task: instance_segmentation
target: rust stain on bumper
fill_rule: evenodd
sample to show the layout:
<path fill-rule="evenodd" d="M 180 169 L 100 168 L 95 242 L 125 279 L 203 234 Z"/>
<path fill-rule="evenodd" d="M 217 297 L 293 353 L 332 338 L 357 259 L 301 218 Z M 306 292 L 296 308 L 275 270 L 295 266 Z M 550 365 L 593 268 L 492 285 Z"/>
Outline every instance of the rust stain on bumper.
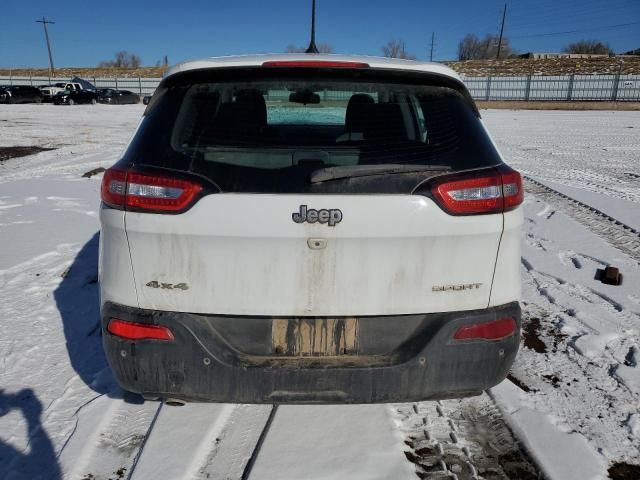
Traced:
<path fill-rule="evenodd" d="M 326 318 L 272 319 L 272 345 L 274 354 L 288 356 L 321 356 L 354 355 L 358 354 L 358 332 L 359 320 L 353 316 L 344 318 Z"/>

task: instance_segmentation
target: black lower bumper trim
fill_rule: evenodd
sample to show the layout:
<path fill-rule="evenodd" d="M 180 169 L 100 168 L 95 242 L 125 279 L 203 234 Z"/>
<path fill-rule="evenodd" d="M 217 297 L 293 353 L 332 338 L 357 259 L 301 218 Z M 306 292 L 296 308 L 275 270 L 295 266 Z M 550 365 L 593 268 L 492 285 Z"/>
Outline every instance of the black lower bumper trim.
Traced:
<path fill-rule="evenodd" d="M 102 310 L 103 343 L 108 360 L 119 383 L 124 389 L 149 396 L 180 398 L 185 400 L 251 403 L 366 403 L 403 402 L 471 396 L 495 385 L 505 378 L 516 356 L 520 335 L 520 307 L 517 302 L 480 310 L 418 315 L 360 318 L 358 352 L 338 357 L 311 359 L 303 356 L 300 361 L 274 358 L 271 341 L 272 317 L 253 318 L 152 311 L 105 303 Z M 110 318 L 168 326 L 175 337 L 174 341 L 126 340 L 111 334 L 105 329 Z M 479 340 L 453 341 L 453 334 L 460 326 L 494 321 L 506 317 L 515 318 L 518 328 L 514 334 L 506 338 L 492 341 Z"/>

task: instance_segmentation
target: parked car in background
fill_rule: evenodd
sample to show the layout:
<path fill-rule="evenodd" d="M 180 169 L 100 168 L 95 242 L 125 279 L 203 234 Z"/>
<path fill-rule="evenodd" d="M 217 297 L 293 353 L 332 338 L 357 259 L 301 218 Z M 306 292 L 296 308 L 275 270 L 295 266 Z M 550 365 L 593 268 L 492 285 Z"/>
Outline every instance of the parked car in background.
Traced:
<path fill-rule="evenodd" d="M 65 90 L 68 84 L 65 82 L 61 82 L 50 85 L 39 87 L 41 92 L 43 95 L 43 102 L 52 102 L 55 95 L 60 92 Z M 71 90 L 76 88 L 68 88 Z"/>
<path fill-rule="evenodd" d="M 130 91 L 113 89 L 107 88 L 102 89 L 98 89 L 97 96 L 98 102 L 108 104 L 136 104 L 140 103 L 140 96 Z"/>
<path fill-rule="evenodd" d="M 97 104 L 97 95 L 95 91 L 89 90 L 65 90 L 58 93 L 53 97 L 53 103 L 58 105 L 61 104 L 67 104 L 71 105 L 78 104 Z"/>
<path fill-rule="evenodd" d="M 83 90 L 95 90 L 95 87 L 89 82 L 78 77 L 74 77 L 70 82 L 60 82 L 53 84 L 39 87 L 44 97 L 43 101 L 53 101 L 53 97 L 59 93 L 68 90 L 74 91 Z"/>
<path fill-rule="evenodd" d="M 16 85 L 4 86 L 0 87 L 0 103 L 9 103 L 13 104 L 18 103 L 41 103 L 43 100 L 43 96 L 38 88 L 30 86 Z"/>

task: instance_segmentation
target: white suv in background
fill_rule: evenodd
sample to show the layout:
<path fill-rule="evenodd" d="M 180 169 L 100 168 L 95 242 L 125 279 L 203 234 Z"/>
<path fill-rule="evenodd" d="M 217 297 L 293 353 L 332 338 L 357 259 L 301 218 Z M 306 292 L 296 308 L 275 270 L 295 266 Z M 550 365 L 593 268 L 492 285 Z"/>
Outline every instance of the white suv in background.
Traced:
<path fill-rule="evenodd" d="M 109 362 L 122 388 L 151 397 L 228 402 L 396 402 L 475 395 L 505 378 L 518 351 L 520 327 L 520 239 L 523 193 L 520 175 L 506 165 L 482 124 L 478 110 L 457 74 L 439 64 L 368 57 L 297 54 L 215 58 L 185 63 L 170 70 L 152 98 L 140 126 L 121 160 L 105 173 L 102 189 L 100 264 L 103 340 Z"/>

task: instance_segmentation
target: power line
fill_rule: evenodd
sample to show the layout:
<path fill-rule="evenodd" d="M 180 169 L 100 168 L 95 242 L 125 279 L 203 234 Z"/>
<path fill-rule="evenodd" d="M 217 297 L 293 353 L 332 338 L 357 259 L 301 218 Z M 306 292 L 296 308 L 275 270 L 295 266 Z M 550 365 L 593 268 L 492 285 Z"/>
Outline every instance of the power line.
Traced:
<path fill-rule="evenodd" d="M 48 35 L 47 24 L 55 24 L 55 22 L 46 20 L 47 19 L 43 16 L 42 20 L 37 20 L 36 23 L 42 23 L 44 28 L 44 31 L 47 45 L 50 67 L 51 75 L 55 74 L 54 73 L 54 66 L 53 62 L 51 49 L 49 37 Z"/>
<path fill-rule="evenodd" d="M 571 34 L 576 33 L 587 32 L 617 28 L 640 24 L 640 20 L 636 22 L 632 22 L 620 24 L 597 27 L 586 29 L 580 29 L 568 31 L 556 32 L 550 32 L 537 34 L 514 36 L 511 37 L 512 39 L 525 38 L 543 37 L 561 35 Z"/>
<path fill-rule="evenodd" d="M 554 5 L 550 8 L 545 10 L 537 6 L 534 10 L 517 12 L 513 5 L 510 8 L 510 25 L 522 28 L 528 26 L 537 27 L 542 24 L 548 27 L 555 23 L 561 23 L 566 25 L 568 21 L 575 25 L 577 21 L 586 22 L 597 18 L 601 20 L 610 19 L 611 22 L 621 18 L 633 19 L 640 11 L 640 3 L 633 6 L 611 2 L 605 6 L 600 3 L 590 5 L 582 3 L 574 5 Z"/>
<path fill-rule="evenodd" d="M 596 19 L 603 21 L 612 23 L 621 19 L 634 20 L 640 15 L 629 15 L 629 12 L 620 11 L 616 13 L 611 10 L 596 12 L 588 12 L 576 13 L 569 16 L 563 15 L 535 16 L 524 19 L 516 19 L 510 13 L 510 26 L 517 29 L 530 28 L 538 28 L 542 26 L 547 28 L 554 27 L 566 28 L 567 24 L 587 27 Z"/>
<path fill-rule="evenodd" d="M 552 14 L 572 17 L 578 13 L 591 12 L 624 8 L 629 12 L 637 11 L 638 7 L 637 0 L 623 1 L 625 0 L 609 0 L 605 2 L 590 2 L 584 1 L 579 2 L 561 3 L 555 0 L 547 4 L 538 0 L 533 1 L 528 4 L 519 2 L 511 2 L 510 9 L 514 18 L 529 18 Z"/>

